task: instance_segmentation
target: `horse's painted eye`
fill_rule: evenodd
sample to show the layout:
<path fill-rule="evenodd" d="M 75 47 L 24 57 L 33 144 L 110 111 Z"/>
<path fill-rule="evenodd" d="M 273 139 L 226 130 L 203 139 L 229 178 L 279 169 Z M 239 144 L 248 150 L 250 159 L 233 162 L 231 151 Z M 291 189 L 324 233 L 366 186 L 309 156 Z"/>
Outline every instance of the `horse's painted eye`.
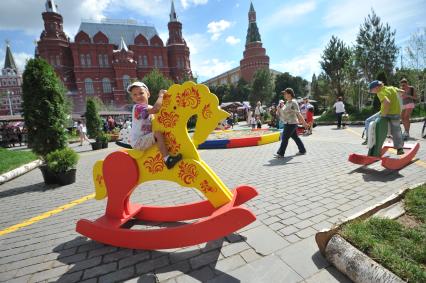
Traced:
<path fill-rule="evenodd" d="M 175 111 L 177 108 L 176 106 L 173 107 Z"/>

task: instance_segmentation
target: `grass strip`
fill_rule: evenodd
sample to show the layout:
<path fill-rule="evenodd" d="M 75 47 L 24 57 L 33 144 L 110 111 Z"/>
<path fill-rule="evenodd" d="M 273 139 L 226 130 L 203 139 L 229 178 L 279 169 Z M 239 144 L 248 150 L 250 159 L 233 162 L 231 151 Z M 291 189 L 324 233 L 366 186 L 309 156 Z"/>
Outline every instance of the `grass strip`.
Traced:
<path fill-rule="evenodd" d="M 33 152 L 29 151 L 13 151 L 2 148 L 0 148 L 0 174 L 2 174 L 17 168 L 21 166 L 37 159 L 37 157 Z"/>
<path fill-rule="evenodd" d="M 426 225 L 425 221 L 426 217 L 426 186 L 425 184 L 407 192 L 405 198 L 405 202 L 407 214 L 414 216 L 420 224 L 413 228 L 407 228 L 395 220 L 373 217 L 366 220 L 359 220 L 351 222 L 343 226 L 339 234 L 360 250 L 385 267 L 393 272 L 401 278 L 410 282 L 426 282 Z"/>

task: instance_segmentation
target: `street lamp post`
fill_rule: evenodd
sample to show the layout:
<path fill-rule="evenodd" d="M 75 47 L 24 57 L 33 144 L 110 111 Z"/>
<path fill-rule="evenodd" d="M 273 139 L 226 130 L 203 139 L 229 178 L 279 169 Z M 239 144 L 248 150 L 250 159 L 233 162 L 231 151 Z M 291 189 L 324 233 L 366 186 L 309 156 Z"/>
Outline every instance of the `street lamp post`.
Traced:
<path fill-rule="evenodd" d="M 7 96 L 9 105 L 10 113 L 11 117 L 13 114 L 13 109 L 11 101 L 11 97 L 10 96 L 12 93 L 12 97 L 14 93 L 8 90 L 7 91 Z"/>

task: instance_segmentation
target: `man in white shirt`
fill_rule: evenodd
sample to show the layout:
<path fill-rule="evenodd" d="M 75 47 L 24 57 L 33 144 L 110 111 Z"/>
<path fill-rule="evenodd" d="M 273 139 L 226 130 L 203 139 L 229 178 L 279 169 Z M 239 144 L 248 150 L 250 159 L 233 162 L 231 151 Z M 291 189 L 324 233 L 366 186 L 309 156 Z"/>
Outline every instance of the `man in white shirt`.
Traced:
<path fill-rule="evenodd" d="M 337 128 L 340 129 L 341 127 L 342 121 L 342 117 L 345 112 L 345 106 L 342 100 L 343 100 L 342 97 L 338 97 L 336 102 L 333 106 L 333 108 L 335 108 L 337 119 Z"/>

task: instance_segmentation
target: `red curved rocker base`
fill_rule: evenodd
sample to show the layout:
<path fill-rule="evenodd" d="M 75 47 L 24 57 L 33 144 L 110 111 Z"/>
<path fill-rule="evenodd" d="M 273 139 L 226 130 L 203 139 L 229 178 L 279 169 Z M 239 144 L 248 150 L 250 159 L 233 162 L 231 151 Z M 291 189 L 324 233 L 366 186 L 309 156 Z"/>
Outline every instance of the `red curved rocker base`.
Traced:
<path fill-rule="evenodd" d="M 126 248 L 151 250 L 158 249 L 166 249 L 182 247 L 199 244 L 225 236 L 255 221 L 256 217 L 251 211 L 239 205 L 258 195 L 256 190 L 249 186 L 239 186 L 233 192 L 233 200 L 222 207 L 215 209 L 208 200 L 179 206 L 165 207 L 145 206 L 129 203 L 128 210 L 125 216 L 121 219 L 115 218 L 105 215 L 93 222 L 88 220 L 83 219 L 78 221 L 76 231 L 96 241 L 115 246 Z M 206 217 L 196 222 L 176 227 L 147 230 L 133 230 L 120 227 L 131 219 L 135 219 L 148 221 L 173 222 L 200 218 Z"/>
<path fill-rule="evenodd" d="M 381 152 L 380 157 L 364 155 L 356 154 L 354 153 L 349 155 L 349 161 L 355 164 L 362 165 L 368 165 L 380 160 L 382 161 L 381 164 L 385 168 L 393 170 L 397 170 L 402 168 L 409 164 L 415 156 L 418 151 L 420 146 L 419 143 L 411 144 L 404 144 L 404 149 L 408 151 L 398 159 L 396 158 L 382 157 L 388 149 L 393 148 L 393 143 L 385 143 L 382 148 Z"/>

